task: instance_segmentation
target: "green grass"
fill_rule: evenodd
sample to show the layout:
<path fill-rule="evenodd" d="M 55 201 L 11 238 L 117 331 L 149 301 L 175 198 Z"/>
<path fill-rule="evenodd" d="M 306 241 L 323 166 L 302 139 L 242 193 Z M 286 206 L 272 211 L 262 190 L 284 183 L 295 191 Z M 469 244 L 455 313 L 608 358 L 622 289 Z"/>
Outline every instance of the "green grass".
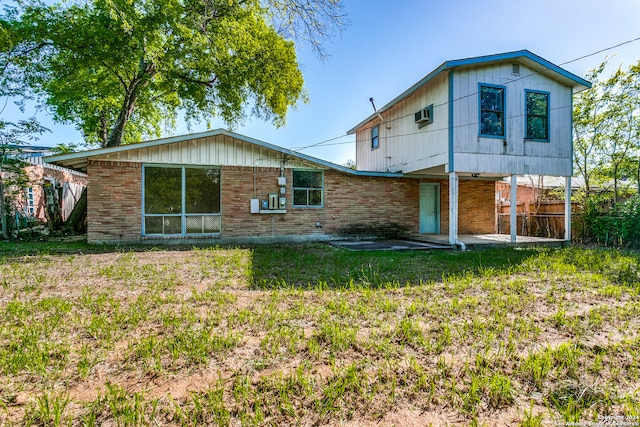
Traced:
<path fill-rule="evenodd" d="M 324 244 L 162 249 L 93 247 L 77 244 L 9 244 L 0 248 L 0 425 L 246 425 L 401 424 L 403 420 L 392 417 L 402 408 L 424 426 L 445 419 L 452 425 L 551 425 L 555 423 L 599 421 L 605 416 L 637 417 L 640 412 L 640 282 L 638 253 L 605 249 L 496 249 L 472 252 L 411 251 L 403 252 L 348 252 Z"/>

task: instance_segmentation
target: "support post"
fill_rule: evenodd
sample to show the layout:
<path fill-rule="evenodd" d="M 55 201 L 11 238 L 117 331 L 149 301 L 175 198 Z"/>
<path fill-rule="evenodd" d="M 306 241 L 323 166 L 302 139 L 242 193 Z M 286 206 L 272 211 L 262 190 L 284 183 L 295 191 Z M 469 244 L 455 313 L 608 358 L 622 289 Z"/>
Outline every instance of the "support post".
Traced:
<path fill-rule="evenodd" d="M 515 175 L 511 175 L 510 201 L 510 232 L 511 242 L 515 243 L 517 239 L 517 175 L 513 174 Z"/>
<path fill-rule="evenodd" d="M 565 179 L 565 233 L 564 240 L 570 243 L 571 239 L 571 196 L 572 192 L 571 187 L 571 176 L 567 176 Z"/>
<path fill-rule="evenodd" d="M 455 245 L 458 240 L 458 176 L 454 171 L 449 174 L 449 245 Z"/>

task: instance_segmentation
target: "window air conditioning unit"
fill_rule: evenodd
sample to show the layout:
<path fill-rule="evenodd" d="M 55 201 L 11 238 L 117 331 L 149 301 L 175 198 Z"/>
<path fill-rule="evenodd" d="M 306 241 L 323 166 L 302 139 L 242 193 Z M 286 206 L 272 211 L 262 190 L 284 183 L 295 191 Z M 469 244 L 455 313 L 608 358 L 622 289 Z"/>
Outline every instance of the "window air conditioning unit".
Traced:
<path fill-rule="evenodd" d="M 424 125 L 429 124 L 433 122 L 433 105 L 430 105 L 430 106 L 423 109 L 418 112 L 415 113 L 415 122 L 421 125 Z"/>

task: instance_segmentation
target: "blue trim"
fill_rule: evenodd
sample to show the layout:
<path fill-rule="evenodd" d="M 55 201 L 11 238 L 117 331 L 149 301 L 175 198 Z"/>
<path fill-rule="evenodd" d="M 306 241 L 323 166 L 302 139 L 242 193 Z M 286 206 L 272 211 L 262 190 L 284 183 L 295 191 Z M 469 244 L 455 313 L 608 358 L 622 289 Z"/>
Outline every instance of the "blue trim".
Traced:
<path fill-rule="evenodd" d="M 521 50 L 512 52 L 447 61 L 388 103 L 378 110 L 378 114 L 386 111 L 402 100 L 406 98 L 430 81 L 434 79 L 444 71 L 453 69 L 459 67 L 472 66 L 495 62 L 519 59 L 527 61 L 532 68 L 536 68 L 551 71 L 564 78 L 568 79 L 573 85 L 564 83 L 575 88 L 580 88 L 587 89 L 591 87 L 591 83 L 584 79 L 559 67 L 527 50 Z M 353 134 L 359 128 L 377 116 L 373 114 L 348 131 L 347 134 Z"/>
<path fill-rule="evenodd" d="M 529 89 L 525 89 L 524 110 L 524 136 L 525 140 L 529 141 L 538 142 L 550 142 L 550 134 L 551 130 L 550 117 L 550 108 L 551 96 L 550 92 Z M 527 138 L 528 125 L 528 121 L 527 96 L 530 93 L 542 94 L 547 96 L 546 116 L 547 122 L 547 138 Z"/>
<path fill-rule="evenodd" d="M 186 219 L 190 216 L 201 216 L 222 217 L 222 175 L 220 166 L 215 166 L 180 164 L 143 163 L 141 170 L 142 175 L 141 186 L 142 209 L 141 216 L 141 237 L 168 237 L 213 236 L 220 236 L 222 233 L 222 219 L 220 219 L 220 231 L 212 233 L 187 233 L 187 228 Z M 181 212 L 176 214 L 146 214 L 145 209 L 145 195 L 146 179 L 145 170 L 147 167 L 158 168 L 166 168 L 181 169 Z M 220 171 L 219 195 L 220 205 L 220 213 L 187 214 L 186 209 L 186 169 L 190 168 L 195 169 L 216 169 Z M 146 234 L 146 224 L 145 219 L 148 217 L 171 217 L 180 218 L 181 222 L 181 232 L 170 234 L 158 233 Z"/>
<path fill-rule="evenodd" d="M 483 138 L 506 139 L 507 131 L 507 119 L 506 121 L 507 104 L 506 87 L 499 85 L 484 83 L 478 83 L 478 136 Z M 503 131 L 502 135 L 484 134 L 482 132 L 482 120 L 481 116 L 482 112 L 481 100 L 482 94 L 482 87 L 497 88 L 502 90 L 503 103 L 502 117 Z"/>
<path fill-rule="evenodd" d="M 431 186 L 435 187 L 435 191 L 436 198 L 435 202 L 436 214 L 436 229 L 435 234 L 441 234 L 441 187 L 440 183 L 426 182 L 420 182 L 419 185 L 419 201 L 422 197 L 422 192 L 424 187 Z M 422 217 L 422 211 L 420 208 L 423 206 L 419 206 L 419 234 L 430 234 L 427 232 L 423 233 L 420 229 L 420 224 Z"/>
<path fill-rule="evenodd" d="M 570 168 L 571 168 L 570 172 L 571 176 L 573 176 L 574 166 L 574 155 L 573 122 L 573 107 L 574 109 L 573 100 L 573 89 L 571 89 L 570 100 L 570 120 L 571 124 L 570 133 L 569 138 L 570 136 L 571 150 L 570 148 L 571 155 L 570 160 Z"/>
<path fill-rule="evenodd" d="M 379 127 L 378 125 L 371 127 L 371 149 L 374 150 L 378 149 L 380 145 L 380 136 Z M 375 130 L 375 134 L 374 136 L 374 132 Z"/>
<path fill-rule="evenodd" d="M 448 128 L 448 150 L 449 148 L 448 159 L 449 164 L 448 167 L 448 172 L 452 172 L 455 170 L 454 166 L 454 70 L 450 70 L 449 75 L 448 102 Z"/>
<path fill-rule="evenodd" d="M 325 193 L 326 192 L 325 185 L 325 179 L 324 170 L 320 169 L 304 168 L 292 168 L 292 185 L 291 204 L 292 208 L 297 209 L 324 209 Z M 321 201 L 321 205 L 294 205 L 294 193 L 296 189 L 310 190 L 312 188 L 304 187 L 294 187 L 293 182 L 293 174 L 297 171 L 305 171 L 320 172 L 322 175 Z M 307 194 L 307 203 L 308 201 L 308 192 Z"/>
<path fill-rule="evenodd" d="M 524 58 L 528 59 L 547 69 L 556 73 L 574 82 L 578 86 L 584 86 L 587 88 L 591 88 L 591 83 L 584 79 L 562 68 L 527 50 L 521 50 L 517 51 L 509 52 L 504 53 L 449 61 L 445 63 L 450 67 L 468 66 L 493 62 Z"/>
<path fill-rule="evenodd" d="M 60 162 L 59 166 L 64 166 L 65 161 L 76 160 L 80 161 L 66 167 L 86 173 L 86 163 L 88 158 L 114 153 L 158 146 L 216 136 L 222 135 L 262 147 L 323 166 L 329 169 L 333 169 L 347 174 L 359 176 L 386 177 L 400 177 L 405 176 L 401 173 L 380 172 L 372 171 L 358 171 L 327 161 L 255 139 L 246 136 L 221 129 L 218 129 L 209 131 L 198 133 L 177 136 L 114 147 L 96 149 L 75 153 L 45 157 L 46 162 L 54 164 Z"/>

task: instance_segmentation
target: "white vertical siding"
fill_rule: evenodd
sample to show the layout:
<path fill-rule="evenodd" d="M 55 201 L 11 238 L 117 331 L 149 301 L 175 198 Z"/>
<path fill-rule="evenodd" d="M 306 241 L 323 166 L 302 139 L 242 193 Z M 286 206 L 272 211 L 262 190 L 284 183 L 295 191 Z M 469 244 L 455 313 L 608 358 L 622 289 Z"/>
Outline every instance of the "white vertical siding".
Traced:
<path fill-rule="evenodd" d="M 457 172 L 467 172 L 499 175 L 510 174 L 534 174 L 564 176 L 571 174 L 572 157 L 571 120 L 571 89 L 524 66 L 520 65 L 520 76 L 511 75 L 511 63 L 505 63 L 456 71 L 454 89 L 454 167 Z M 505 138 L 487 138 L 479 136 L 479 86 L 482 83 L 505 86 L 506 131 Z M 525 90 L 534 90 L 548 92 L 550 105 L 549 124 L 549 142 L 540 142 L 525 140 Z"/>
<path fill-rule="evenodd" d="M 571 103 L 572 89 L 520 63 L 520 75 L 512 75 L 512 61 L 468 68 L 460 67 L 453 71 L 453 140 L 454 154 L 453 171 L 460 173 L 479 173 L 488 176 L 501 176 L 513 174 L 534 174 L 564 176 L 572 175 Z M 356 130 L 356 154 L 357 166 L 359 170 L 416 172 L 427 173 L 438 171 L 443 173 L 449 169 L 449 72 L 444 72 L 383 113 L 384 123 L 378 117 Z M 503 86 L 505 90 L 505 119 L 506 133 L 504 138 L 488 138 L 479 136 L 479 87 L 481 83 Z M 525 140 L 525 90 L 549 92 L 549 142 L 542 142 Z M 414 121 L 414 113 L 430 104 L 434 104 L 434 123 L 420 129 Z M 380 148 L 371 150 L 371 127 L 379 124 Z"/>
<path fill-rule="evenodd" d="M 161 145 L 113 153 L 101 156 L 96 160 L 105 160 L 148 163 L 206 165 L 217 166 L 221 165 L 232 166 L 269 167 L 280 167 L 285 154 L 225 135 L 217 135 L 215 136 L 188 140 L 166 145 Z M 286 167 L 318 167 L 300 159 L 288 157 Z"/>
<path fill-rule="evenodd" d="M 446 161 L 448 149 L 448 74 L 445 73 L 430 82 L 407 98 L 382 113 L 384 120 L 382 124 L 378 118 L 356 131 L 356 156 L 358 169 L 362 170 L 383 171 L 399 171 L 408 172 L 440 166 Z M 433 123 L 420 128 L 413 118 L 415 113 L 433 103 Z M 379 124 L 379 148 L 371 150 L 371 127 Z"/>

